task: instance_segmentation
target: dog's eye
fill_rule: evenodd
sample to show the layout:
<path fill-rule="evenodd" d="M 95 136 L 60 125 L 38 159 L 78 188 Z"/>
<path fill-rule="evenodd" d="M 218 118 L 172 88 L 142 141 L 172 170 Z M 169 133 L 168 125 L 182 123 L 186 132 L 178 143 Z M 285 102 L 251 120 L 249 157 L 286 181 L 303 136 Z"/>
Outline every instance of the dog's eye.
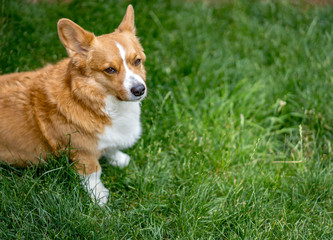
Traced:
<path fill-rule="evenodd" d="M 116 71 L 114 68 L 110 67 L 108 69 L 107 67 L 104 71 L 109 74 L 115 73 Z"/>
<path fill-rule="evenodd" d="M 137 59 L 134 61 L 134 65 L 137 66 L 141 63 L 141 59 Z"/>

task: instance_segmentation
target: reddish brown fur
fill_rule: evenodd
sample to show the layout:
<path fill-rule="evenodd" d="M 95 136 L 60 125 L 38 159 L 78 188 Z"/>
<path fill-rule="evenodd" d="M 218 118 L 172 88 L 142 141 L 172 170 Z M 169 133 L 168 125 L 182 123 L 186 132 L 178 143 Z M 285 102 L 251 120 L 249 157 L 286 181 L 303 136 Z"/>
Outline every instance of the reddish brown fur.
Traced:
<path fill-rule="evenodd" d="M 49 65 L 36 71 L 3 75 L 0 79 L 0 160 L 18 166 L 25 166 L 31 163 L 38 163 L 40 155 L 44 160 L 48 151 L 54 152 L 69 143 L 69 133 L 71 137 L 71 146 L 76 149 L 75 160 L 79 160 L 79 173 L 83 174 L 84 167 L 86 175 L 100 170 L 98 159 L 103 153 L 97 149 L 98 135 L 102 133 L 106 125 L 111 125 L 112 121 L 103 111 L 106 96 L 112 94 L 120 100 L 127 101 L 127 96 L 122 84 L 125 74 L 120 56 L 115 44 L 115 40 L 126 48 L 128 64 L 132 71 L 139 75 L 145 80 L 145 70 L 142 64 L 136 67 L 133 63 L 136 57 L 141 58 L 144 62 L 145 56 L 142 48 L 135 34 L 133 7 L 129 6 L 123 21 L 115 32 L 97 37 L 83 29 L 69 20 L 65 19 L 60 20 L 58 24 L 58 30 L 60 38 L 67 50 L 70 57 L 61 61 L 54 65 Z M 109 67 L 117 69 L 118 74 L 107 74 L 104 70 Z"/>

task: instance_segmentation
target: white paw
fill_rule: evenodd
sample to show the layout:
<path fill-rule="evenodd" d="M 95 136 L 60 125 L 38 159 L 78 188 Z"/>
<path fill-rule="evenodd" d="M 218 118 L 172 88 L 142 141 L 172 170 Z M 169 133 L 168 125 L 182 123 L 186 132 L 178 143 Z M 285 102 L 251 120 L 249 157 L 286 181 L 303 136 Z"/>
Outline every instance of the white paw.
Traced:
<path fill-rule="evenodd" d="M 92 199 L 101 207 L 102 207 L 107 203 L 109 194 L 109 190 L 108 189 L 104 187 L 104 186 L 100 181 L 100 184 L 96 185 L 96 186 L 90 194 Z"/>
<path fill-rule="evenodd" d="M 93 173 L 84 177 L 84 184 L 86 189 L 90 195 L 93 201 L 97 203 L 98 205 L 102 207 L 107 203 L 109 194 L 109 190 L 106 188 L 104 186 L 100 179 L 101 173 L 101 171 L 95 173 Z"/>
<path fill-rule="evenodd" d="M 108 154 L 107 157 L 110 158 L 108 162 L 113 166 L 120 167 L 118 168 L 122 168 L 127 167 L 130 161 L 130 156 L 120 151 L 116 151 L 111 154 Z"/>

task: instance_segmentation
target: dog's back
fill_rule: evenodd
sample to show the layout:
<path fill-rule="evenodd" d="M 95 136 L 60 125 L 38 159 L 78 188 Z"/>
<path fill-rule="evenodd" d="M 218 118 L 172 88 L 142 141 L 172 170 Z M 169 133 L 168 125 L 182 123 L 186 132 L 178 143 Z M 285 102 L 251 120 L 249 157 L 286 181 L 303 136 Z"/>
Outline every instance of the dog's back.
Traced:
<path fill-rule="evenodd" d="M 28 163 L 25 161 L 21 161 L 21 159 L 29 160 L 34 162 L 38 159 L 31 154 L 37 154 L 37 149 L 46 148 L 40 138 L 40 131 L 36 123 L 35 115 L 33 106 L 37 96 L 33 96 L 38 92 L 34 89 L 39 85 L 38 80 L 41 74 L 40 72 L 24 72 L 4 75 L 0 77 L 0 82 L 1 86 L 0 91 L 0 110 L 1 114 L 0 121 L 0 159 L 9 163 L 13 163 L 15 162 L 20 165 Z"/>

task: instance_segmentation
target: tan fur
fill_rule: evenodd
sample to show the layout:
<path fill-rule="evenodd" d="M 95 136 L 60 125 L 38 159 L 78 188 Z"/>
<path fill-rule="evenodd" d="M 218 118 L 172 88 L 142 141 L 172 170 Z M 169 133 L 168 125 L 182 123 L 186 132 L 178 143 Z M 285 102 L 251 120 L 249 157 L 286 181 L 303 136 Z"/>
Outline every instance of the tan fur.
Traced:
<path fill-rule="evenodd" d="M 58 30 L 59 36 L 70 57 L 61 61 L 54 65 L 49 65 L 36 71 L 10 74 L 0 76 L 0 160 L 13 165 L 24 166 L 37 163 L 46 157 L 47 152 L 54 152 L 65 146 L 71 138 L 71 146 L 75 149 L 74 160 L 78 160 L 79 173 L 89 174 L 101 170 L 98 160 L 102 153 L 97 149 L 98 135 L 102 133 L 106 125 L 112 125 L 112 120 L 103 111 L 107 95 L 113 95 L 120 100 L 127 101 L 127 95 L 122 85 L 125 72 L 119 52 L 115 45 L 115 41 L 121 44 L 126 50 L 127 54 L 126 58 L 128 65 L 132 71 L 140 76 L 145 80 L 145 70 L 143 65 L 136 66 L 132 63 L 138 58 L 145 60 L 143 50 L 135 34 L 134 19 L 134 12 L 132 6 L 130 5 L 122 22 L 116 31 L 112 33 L 96 37 L 68 19 L 61 19 L 58 23 Z M 117 68 L 117 74 L 107 74 L 104 70 L 109 67 Z"/>

